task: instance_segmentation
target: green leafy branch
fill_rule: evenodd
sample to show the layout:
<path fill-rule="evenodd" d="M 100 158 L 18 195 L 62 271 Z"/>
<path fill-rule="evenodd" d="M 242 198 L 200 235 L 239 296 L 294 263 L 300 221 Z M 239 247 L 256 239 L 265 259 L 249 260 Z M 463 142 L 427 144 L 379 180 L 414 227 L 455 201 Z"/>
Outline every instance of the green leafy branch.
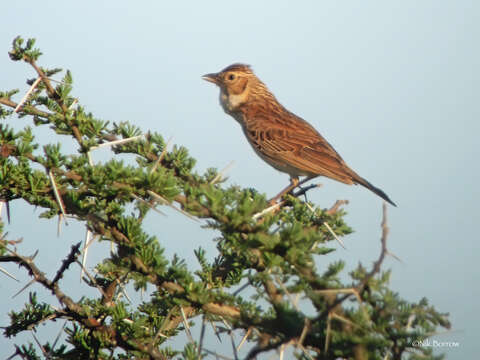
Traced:
<path fill-rule="evenodd" d="M 388 289 L 389 273 L 381 271 L 383 260 L 388 253 L 385 209 L 381 255 L 370 271 L 361 266 L 351 273 L 352 284 L 344 284 L 339 277 L 345 265 L 341 260 L 328 264 L 326 256 L 335 250 L 331 242 L 352 232 L 343 219 L 342 201 L 327 209 L 321 209 L 299 199 L 310 187 L 289 196 L 276 206 L 270 207 L 264 195 L 250 189 L 224 185 L 214 168 L 200 175 L 194 171 L 195 161 L 183 146 L 174 146 L 170 151 L 161 134 L 143 131 L 127 122 L 113 123 L 99 119 L 85 109 L 73 94 L 73 75 L 67 70 L 60 81 L 52 78 L 62 70 L 41 68 L 37 63 L 40 53 L 32 39 L 26 41 L 17 37 L 9 54 L 12 60 L 27 62 L 36 72 L 38 78 L 26 80 L 30 88 L 28 95 L 16 102 L 17 90 L 0 92 L 0 118 L 10 121 L 14 114 L 31 120 L 34 126 L 48 125 L 58 138 L 58 143 L 39 144 L 33 128 L 27 126 L 19 130 L 0 122 L 0 200 L 6 203 L 20 199 L 43 209 L 41 217 L 66 219 L 81 222 L 92 237 L 113 243 L 114 251 L 96 266 L 95 275 L 90 275 L 79 261 L 80 244 L 74 245 L 50 281 L 34 263 L 34 259 L 17 253 L 12 240 L 0 239 L 0 262 L 18 264 L 61 303 L 60 310 L 39 302 L 33 293 L 23 310 L 10 312 L 11 323 L 3 329 L 5 336 L 12 337 L 23 331 L 35 329 L 43 322 L 65 319 L 68 346 L 41 345 L 42 353 L 54 357 L 168 359 L 177 356 L 195 359 L 214 353 L 203 345 L 203 336 L 196 342 L 189 331 L 189 321 L 202 318 L 201 334 L 205 334 L 206 323 L 229 326 L 225 333 L 244 332 L 244 340 L 252 343 L 247 359 L 270 350 L 294 346 L 300 358 L 402 359 L 409 355 L 434 359 L 430 349 L 414 347 L 414 342 L 432 335 L 437 326 L 450 327 L 445 314 L 439 313 L 424 300 L 410 304 Z M 163 238 L 176 236 L 162 226 L 155 237 L 144 231 L 143 222 L 148 213 L 164 207 L 171 207 L 217 232 L 215 258 L 209 259 L 201 246 L 194 251 L 201 269 L 194 272 L 177 255 L 170 260 L 164 255 Z M 98 290 L 98 297 L 75 300 L 68 296 L 67 283 L 61 290 L 61 281 L 65 272 L 78 265 L 85 273 L 84 284 Z M 127 283 L 137 290 L 155 289 L 138 307 L 125 301 L 122 294 Z M 171 349 L 165 341 L 185 331 L 190 341 L 181 351 Z M 93 163 L 91 153 L 101 147 L 111 147 L 114 157 L 102 163 Z M 37 356 L 33 346 L 16 346 L 16 355 L 31 359 Z M 71 154 L 62 149 L 62 141 L 72 139 L 79 149 Z M 308 304 L 313 310 L 307 311 L 302 304 Z M 321 273 L 318 264 L 326 269 Z"/>

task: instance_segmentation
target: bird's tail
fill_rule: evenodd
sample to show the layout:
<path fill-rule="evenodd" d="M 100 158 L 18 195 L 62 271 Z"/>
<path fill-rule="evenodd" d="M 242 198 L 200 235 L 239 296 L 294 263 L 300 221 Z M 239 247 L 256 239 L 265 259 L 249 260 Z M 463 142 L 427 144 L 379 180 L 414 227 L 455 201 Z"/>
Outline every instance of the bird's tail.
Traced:
<path fill-rule="evenodd" d="M 379 196 L 392 205 L 396 207 L 397 206 L 388 196 L 384 191 L 376 187 L 369 182 L 365 179 L 357 175 L 357 178 L 354 179 L 354 181 L 370 190 L 371 191 Z"/>

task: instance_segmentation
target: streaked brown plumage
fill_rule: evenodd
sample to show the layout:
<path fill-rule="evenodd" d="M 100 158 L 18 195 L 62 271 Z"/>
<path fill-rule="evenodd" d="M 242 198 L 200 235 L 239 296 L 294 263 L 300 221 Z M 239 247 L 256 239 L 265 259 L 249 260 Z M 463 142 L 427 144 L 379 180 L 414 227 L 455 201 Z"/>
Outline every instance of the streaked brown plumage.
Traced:
<path fill-rule="evenodd" d="M 374 186 L 351 169 L 329 143 L 307 122 L 284 108 L 276 99 L 262 81 L 258 79 L 248 65 L 238 63 L 229 66 L 219 72 L 204 75 L 203 79 L 214 83 L 220 87 L 220 102 L 225 112 L 239 122 L 246 137 L 257 154 L 269 164 L 280 171 L 288 173 L 291 178 L 291 184 L 273 199 L 278 198 L 300 184 L 298 180 L 298 176 L 307 176 L 301 183 L 318 176 L 325 176 L 346 184 L 359 184 L 367 188 L 391 204 L 396 206 L 382 190 Z"/>

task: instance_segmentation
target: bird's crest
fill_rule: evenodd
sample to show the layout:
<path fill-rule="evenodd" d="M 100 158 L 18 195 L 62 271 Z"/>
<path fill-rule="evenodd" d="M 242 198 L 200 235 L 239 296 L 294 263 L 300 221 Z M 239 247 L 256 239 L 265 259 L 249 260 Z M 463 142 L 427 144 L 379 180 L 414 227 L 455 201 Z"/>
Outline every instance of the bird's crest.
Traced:
<path fill-rule="evenodd" d="M 235 71 L 239 71 L 248 72 L 252 73 L 251 66 L 247 64 L 239 63 L 235 63 L 233 64 L 228 66 L 222 70 L 222 72 Z"/>

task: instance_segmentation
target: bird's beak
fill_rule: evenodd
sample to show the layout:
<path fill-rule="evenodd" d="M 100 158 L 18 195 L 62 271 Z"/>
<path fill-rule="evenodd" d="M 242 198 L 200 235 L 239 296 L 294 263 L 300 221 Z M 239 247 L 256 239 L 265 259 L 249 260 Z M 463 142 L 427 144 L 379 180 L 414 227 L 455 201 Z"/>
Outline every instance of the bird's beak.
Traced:
<path fill-rule="evenodd" d="M 209 73 L 211 74 L 206 74 L 202 76 L 202 79 L 207 80 L 205 81 L 211 82 L 217 85 L 219 85 L 220 81 L 220 78 L 219 73 Z"/>

